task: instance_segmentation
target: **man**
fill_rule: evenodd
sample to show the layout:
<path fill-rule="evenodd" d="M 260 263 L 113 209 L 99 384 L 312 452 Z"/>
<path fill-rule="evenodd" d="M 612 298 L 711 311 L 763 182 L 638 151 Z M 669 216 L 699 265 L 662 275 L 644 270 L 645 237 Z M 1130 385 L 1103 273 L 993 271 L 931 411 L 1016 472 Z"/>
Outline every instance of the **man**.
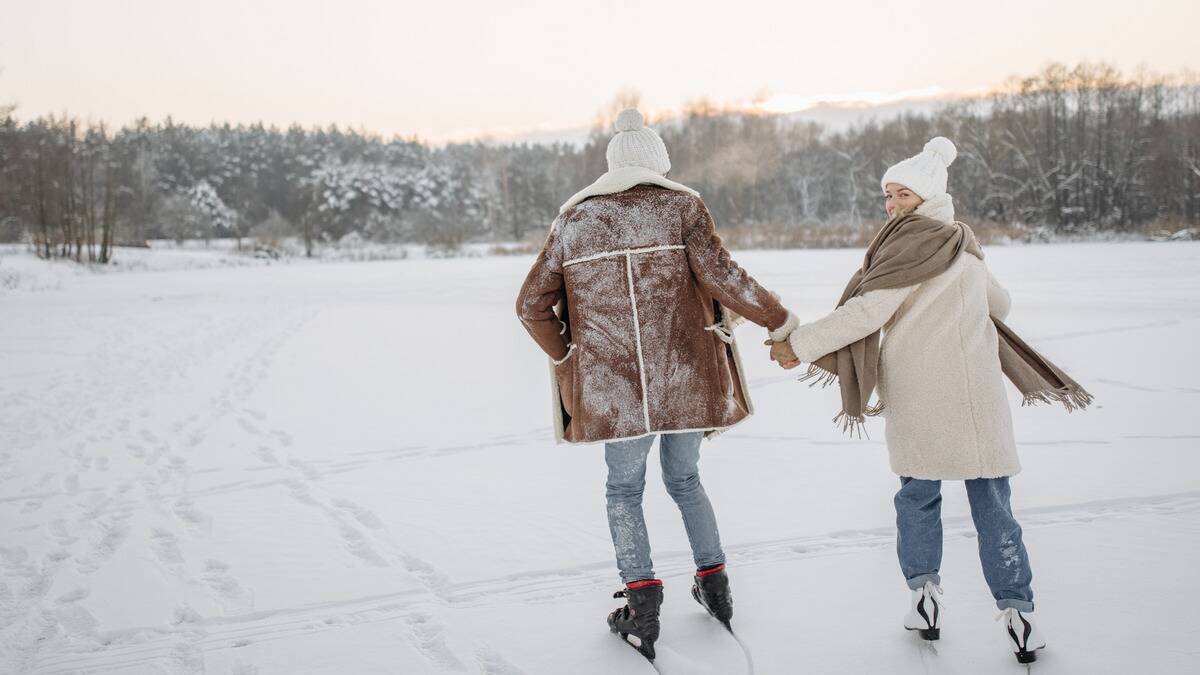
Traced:
<path fill-rule="evenodd" d="M 798 323 L 775 297 L 732 261 L 702 200 L 694 190 L 665 178 L 671 164 L 664 144 L 636 109 L 625 109 L 617 118 L 615 135 L 607 147 L 608 172 L 565 203 L 517 298 L 516 311 L 525 328 L 551 359 L 554 418 L 558 440 L 570 443 L 604 443 L 608 469 L 607 512 L 618 566 L 625 588 L 613 597 L 628 597 L 627 605 L 609 614 L 609 628 L 653 660 L 663 593 L 662 582 L 654 576 L 642 506 L 646 460 L 655 437 L 659 435 L 664 484 L 681 511 L 697 568 L 692 595 L 727 627 L 732 615 L 732 603 L 715 516 L 698 476 L 699 442 L 741 422 L 753 411 L 732 331 L 738 315 L 769 329 L 772 341 L 782 342 Z"/>

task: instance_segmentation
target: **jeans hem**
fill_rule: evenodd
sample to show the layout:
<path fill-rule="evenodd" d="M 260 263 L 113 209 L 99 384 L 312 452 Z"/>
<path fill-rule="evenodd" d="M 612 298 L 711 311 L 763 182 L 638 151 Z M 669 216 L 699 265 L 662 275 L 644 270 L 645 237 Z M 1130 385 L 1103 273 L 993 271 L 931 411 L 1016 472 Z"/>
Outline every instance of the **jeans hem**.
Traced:
<path fill-rule="evenodd" d="M 1000 599 L 996 601 L 998 609 L 1003 610 L 1011 608 L 1023 613 L 1032 613 L 1034 610 L 1034 602 L 1016 599 Z"/>
<path fill-rule="evenodd" d="M 652 570 L 644 573 L 635 573 L 627 574 L 623 572 L 619 573 L 622 583 L 630 583 L 638 581 L 647 580 L 656 578 Z"/>
<path fill-rule="evenodd" d="M 923 587 L 927 582 L 931 582 L 937 585 L 941 585 L 940 576 L 936 573 L 932 573 L 928 574 L 923 574 L 906 581 L 910 589 L 915 591 Z"/>

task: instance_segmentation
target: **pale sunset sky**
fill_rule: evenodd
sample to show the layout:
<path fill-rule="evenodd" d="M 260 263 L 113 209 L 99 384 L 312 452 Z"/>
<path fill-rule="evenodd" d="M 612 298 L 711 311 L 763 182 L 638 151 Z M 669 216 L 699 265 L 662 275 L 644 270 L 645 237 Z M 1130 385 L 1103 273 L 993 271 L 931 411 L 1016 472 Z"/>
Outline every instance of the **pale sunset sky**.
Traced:
<path fill-rule="evenodd" d="M 0 13 L 0 103 L 16 103 L 18 118 L 66 112 L 84 119 L 122 124 L 141 116 L 200 124 L 217 121 L 344 126 L 437 140 L 587 125 L 624 87 L 638 90 L 645 110 L 668 110 L 704 96 L 719 103 L 739 103 L 768 92 L 773 110 L 799 106 L 815 97 L 883 100 L 909 92 L 962 92 L 988 89 L 1011 75 L 1031 74 L 1049 62 L 1107 61 L 1128 72 L 1142 65 L 1165 74 L 1200 68 L 1200 0 L 1029 0 L 894 2 L 855 0 L 813 2 L 607 1 L 407 1 L 211 0 L 207 2 L 4 0 Z"/>

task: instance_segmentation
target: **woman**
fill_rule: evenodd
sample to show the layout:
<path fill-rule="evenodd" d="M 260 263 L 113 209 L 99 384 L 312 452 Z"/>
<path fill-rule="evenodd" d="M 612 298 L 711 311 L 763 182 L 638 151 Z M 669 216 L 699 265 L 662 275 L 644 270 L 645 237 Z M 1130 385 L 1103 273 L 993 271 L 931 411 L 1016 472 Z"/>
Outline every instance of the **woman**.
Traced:
<path fill-rule="evenodd" d="M 854 274 L 835 311 L 790 333 L 787 343 L 797 359 L 812 363 L 809 376 L 840 385 L 843 409 L 836 419 L 852 432 L 860 428 L 866 416 L 883 414 L 892 469 L 900 476 L 901 487 L 895 498 L 899 563 L 913 595 L 905 626 L 929 641 L 940 637 L 942 603 L 939 571 L 942 555 L 941 480 L 965 480 L 984 573 L 1017 658 L 1022 663 L 1032 662 L 1045 643 L 1031 617 L 1034 607 L 1029 561 L 1020 526 L 1011 512 L 1009 477 L 1020 471 L 1003 376 L 1009 376 L 1028 402 L 1058 400 L 1070 410 L 1090 403 L 1087 392 L 1021 341 L 1002 322 L 1011 308 L 1009 296 L 985 267 L 982 252 L 969 228 L 954 220 L 953 202 L 947 191 L 947 169 L 957 155 L 954 144 L 941 136 L 928 142 L 921 153 L 889 168 L 881 181 L 889 220 L 870 244 L 862 268 Z M 868 399 L 877 385 L 880 399 L 872 406 Z"/>

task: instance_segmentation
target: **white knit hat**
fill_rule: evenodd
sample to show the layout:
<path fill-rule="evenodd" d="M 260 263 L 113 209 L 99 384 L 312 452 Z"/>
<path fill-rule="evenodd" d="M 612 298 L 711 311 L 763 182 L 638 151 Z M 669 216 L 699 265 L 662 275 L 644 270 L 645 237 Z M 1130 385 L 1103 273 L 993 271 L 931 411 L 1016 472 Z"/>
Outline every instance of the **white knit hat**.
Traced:
<path fill-rule="evenodd" d="M 627 108 L 619 113 L 615 123 L 616 133 L 607 146 L 606 155 L 609 171 L 621 168 L 637 166 L 651 170 L 663 176 L 671 169 L 669 157 L 664 143 L 655 131 L 645 126 L 643 116 L 636 108 Z"/>
<path fill-rule="evenodd" d="M 926 201 L 947 193 L 947 169 L 957 156 L 957 148 L 948 138 L 938 136 L 926 143 L 921 153 L 893 165 L 886 171 L 881 181 L 881 187 L 886 191 L 887 184 L 894 183 L 906 186 Z"/>

